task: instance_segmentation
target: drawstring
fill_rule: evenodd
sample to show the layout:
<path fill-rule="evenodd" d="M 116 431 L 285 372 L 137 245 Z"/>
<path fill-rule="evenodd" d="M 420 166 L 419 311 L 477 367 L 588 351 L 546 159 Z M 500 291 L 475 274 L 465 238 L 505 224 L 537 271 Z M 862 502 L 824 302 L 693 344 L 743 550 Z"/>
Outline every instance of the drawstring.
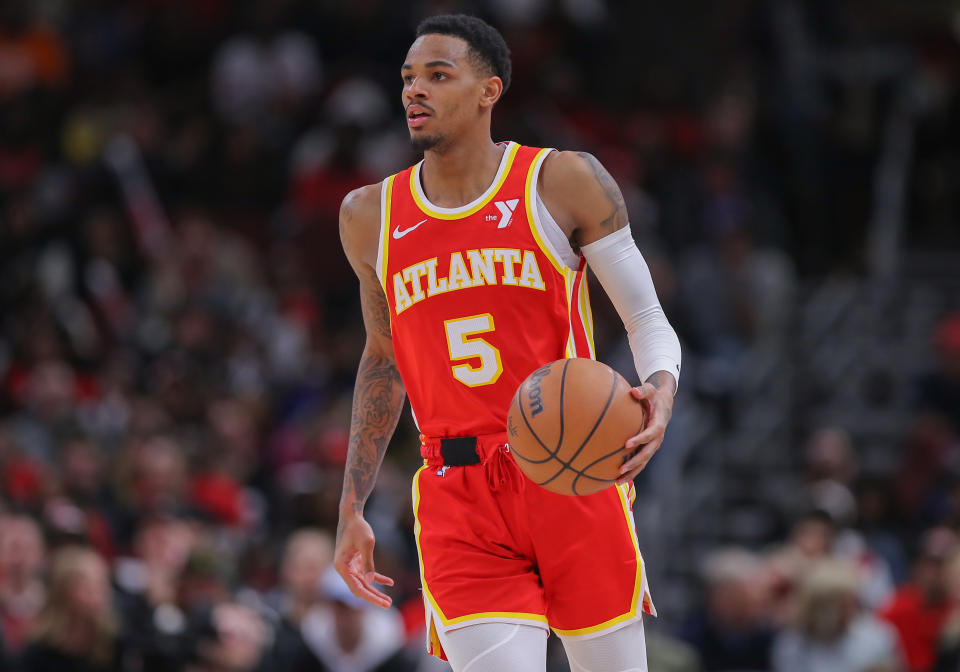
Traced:
<path fill-rule="evenodd" d="M 507 463 L 513 458 L 508 455 L 510 451 L 509 444 L 498 446 L 496 450 L 489 455 L 483 465 L 487 475 L 488 484 L 491 490 L 495 491 L 506 485 L 509 480 L 512 490 L 517 493 L 521 492 L 524 486 L 523 478 L 516 466 Z"/>

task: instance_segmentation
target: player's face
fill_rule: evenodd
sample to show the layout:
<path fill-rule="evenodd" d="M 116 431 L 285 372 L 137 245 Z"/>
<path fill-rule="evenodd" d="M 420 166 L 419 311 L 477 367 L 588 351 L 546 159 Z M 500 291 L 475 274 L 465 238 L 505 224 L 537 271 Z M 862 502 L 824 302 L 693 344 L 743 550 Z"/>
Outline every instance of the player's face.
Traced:
<path fill-rule="evenodd" d="M 402 100 L 412 143 L 419 152 L 442 146 L 448 139 L 458 136 L 462 129 L 477 121 L 484 106 L 485 87 L 490 81 L 479 76 L 468 55 L 468 44 L 463 40 L 454 36 L 429 34 L 419 37 L 411 46 L 401 70 L 403 81 Z"/>

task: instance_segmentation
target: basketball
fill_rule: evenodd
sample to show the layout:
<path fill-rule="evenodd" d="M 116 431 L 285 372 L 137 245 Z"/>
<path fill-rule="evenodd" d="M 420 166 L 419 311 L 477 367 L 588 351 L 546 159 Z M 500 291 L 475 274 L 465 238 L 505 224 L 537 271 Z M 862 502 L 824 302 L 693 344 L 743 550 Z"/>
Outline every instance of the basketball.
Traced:
<path fill-rule="evenodd" d="M 613 484 L 620 475 L 619 468 L 632 454 L 625 449 L 625 441 L 640 432 L 645 422 L 644 407 L 630 395 L 631 386 L 621 375 L 603 363 L 584 358 L 558 359 L 532 372 L 517 389 L 508 412 L 507 426 L 510 451 L 521 470 L 538 485 L 558 494 L 586 495 L 598 492 Z"/>

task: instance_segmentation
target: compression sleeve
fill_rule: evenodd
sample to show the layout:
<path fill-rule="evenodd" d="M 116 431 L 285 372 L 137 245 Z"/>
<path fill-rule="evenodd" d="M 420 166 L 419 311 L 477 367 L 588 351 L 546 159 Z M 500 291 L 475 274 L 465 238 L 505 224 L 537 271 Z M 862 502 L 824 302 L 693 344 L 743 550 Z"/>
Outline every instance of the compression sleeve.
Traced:
<path fill-rule="evenodd" d="M 624 323 L 637 372 L 643 382 L 660 369 L 671 373 L 678 383 L 681 364 L 681 351 L 678 337 L 666 318 L 658 299 L 648 267 L 633 239 L 629 227 L 624 227 L 592 243 L 582 246 L 581 250 Z"/>

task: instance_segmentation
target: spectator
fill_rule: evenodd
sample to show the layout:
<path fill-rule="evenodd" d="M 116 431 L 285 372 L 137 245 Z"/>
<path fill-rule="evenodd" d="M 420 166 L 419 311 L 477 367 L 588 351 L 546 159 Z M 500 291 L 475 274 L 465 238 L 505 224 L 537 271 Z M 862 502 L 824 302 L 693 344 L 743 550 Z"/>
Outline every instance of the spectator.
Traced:
<path fill-rule="evenodd" d="M 950 609 L 946 580 L 945 563 L 957 548 L 957 538 L 953 531 L 943 526 L 926 531 L 922 539 L 919 553 L 914 565 L 912 582 L 900 587 L 889 601 L 879 612 L 880 616 L 891 623 L 898 631 L 908 667 L 911 672 L 929 672 L 934 665 L 940 634 Z"/>
<path fill-rule="evenodd" d="M 118 630 L 117 618 L 112 605 L 108 568 L 103 559 L 92 550 L 82 547 L 62 547 L 54 556 L 51 563 L 51 577 L 48 597 L 33 629 L 33 638 L 23 655 L 23 668 L 25 672 L 106 672 L 120 669 L 121 655 L 117 634 Z"/>
<path fill-rule="evenodd" d="M 706 356 L 732 359 L 754 344 L 779 333 L 788 323 L 788 311 L 796 282 L 792 264 L 780 250 L 757 246 L 746 224 L 751 206 L 738 195 L 718 195 L 706 210 L 705 220 L 711 244 L 695 250 L 688 255 L 679 269 L 680 309 L 689 325 L 694 348 Z M 725 183 L 732 179 L 725 168 L 709 172 L 711 182 Z"/>
<path fill-rule="evenodd" d="M 307 647 L 301 633 L 301 625 L 312 609 L 318 606 L 321 596 L 321 580 L 332 563 L 333 541 L 327 533 L 312 529 L 302 529 L 292 534 L 288 540 L 281 565 L 281 580 L 282 590 L 276 595 L 270 596 L 278 609 L 280 622 L 276 625 L 272 655 L 272 664 L 275 669 L 305 672 L 318 669 L 320 664 Z"/>
<path fill-rule="evenodd" d="M 702 566 L 706 597 L 704 613 L 695 615 L 687 624 L 681 636 L 697 649 L 705 671 L 768 670 L 774 633 L 771 627 L 767 608 L 762 563 L 754 554 L 739 548 L 720 549 L 709 555 Z"/>
<path fill-rule="evenodd" d="M 815 483 L 826 481 L 833 482 L 849 487 L 858 473 L 857 457 L 849 434 L 841 429 L 832 427 L 825 427 L 813 432 L 804 449 L 808 482 Z"/>
<path fill-rule="evenodd" d="M 142 520 L 134 539 L 135 556 L 118 558 L 115 568 L 115 581 L 118 587 L 118 607 L 123 620 L 123 636 L 127 649 L 141 661 L 145 672 L 165 672 L 178 669 L 188 657 L 190 648 L 187 616 L 180 602 L 180 578 L 192 550 L 197 543 L 197 530 L 187 522 L 174 518 L 159 517 Z"/>
<path fill-rule="evenodd" d="M 854 488 L 855 497 L 857 504 L 857 529 L 870 549 L 883 559 L 890 567 L 895 582 L 900 583 L 908 579 L 909 568 L 904 543 L 904 531 L 894 503 L 893 479 L 885 475 L 868 475 L 859 478 Z"/>
<path fill-rule="evenodd" d="M 285 617 L 298 626 L 306 615 L 317 603 L 320 597 L 321 580 L 332 563 L 333 544 L 329 534 L 320 530 L 302 529 L 292 534 L 288 540 L 281 567 L 281 580 L 285 590 L 284 603 L 281 608 Z"/>
<path fill-rule="evenodd" d="M 887 600 L 894 590 L 890 571 L 882 558 L 871 551 L 858 533 L 842 524 L 825 510 L 825 506 L 805 512 L 795 523 L 787 544 L 780 552 L 775 562 L 788 576 L 789 581 L 800 582 L 807 571 L 818 562 L 825 559 L 835 559 L 852 565 L 857 569 L 859 581 L 860 599 L 868 608 L 874 609 Z M 852 520 L 854 501 L 848 490 L 843 489 L 842 494 L 850 496 L 848 508 L 845 504 L 842 510 L 849 512 L 849 516 L 843 514 L 849 524 Z"/>
<path fill-rule="evenodd" d="M 922 409 L 939 414 L 949 422 L 953 429 L 954 434 L 960 436 L 960 314 L 952 314 L 944 318 L 937 327 L 934 338 L 939 364 L 937 369 L 920 380 L 918 405 Z"/>
<path fill-rule="evenodd" d="M 0 20 L 0 99 L 9 99 L 13 94 L 36 87 L 57 87 L 63 84 L 68 70 L 67 54 L 60 36 L 55 32 L 32 21 L 29 9 L 29 3 L 24 0 L 11 0 L 5 3 Z"/>
<path fill-rule="evenodd" d="M 120 458 L 118 478 L 125 509 L 130 516 L 145 516 L 184 512 L 188 486 L 188 465 L 183 445 L 172 436 L 157 435 L 141 440 L 131 441 L 125 448 Z"/>
<path fill-rule="evenodd" d="M 384 610 L 376 608 L 352 594 L 342 578 L 330 567 L 322 578 L 322 590 L 327 602 L 315 608 L 305 618 L 302 625 L 303 637 L 311 651 L 322 664 L 319 669 L 325 672 L 413 672 L 417 666 L 404 649 L 405 639 L 401 615 L 394 609 Z"/>
<path fill-rule="evenodd" d="M 947 619 L 944 624 L 937 649 L 936 661 L 933 667 L 933 672 L 955 672 L 960 666 L 960 549 L 955 548 L 953 553 L 947 561 L 945 571 L 945 579 L 949 603 L 949 610 Z"/>
<path fill-rule="evenodd" d="M 209 619 L 197 633 L 196 659 L 190 670 L 197 672 L 265 672 L 280 668 L 265 668 L 266 659 L 264 655 L 269 638 L 269 633 L 261 617 L 253 609 L 227 601 L 214 606 L 209 612 Z"/>
<path fill-rule="evenodd" d="M 45 545 L 39 525 L 29 516 L 4 514 L 0 513 L 0 629 L 7 658 L 12 662 L 22 651 L 28 636 L 45 601 L 46 589 L 43 578 L 46 561 Z"/>
<path fill-rule="evenodd" d="M 107 487 L 103 452 L 97 442 L 91 437 L 76 435 L 65 440 L 61 446 L 57 484 L 64 499 L 69 501 L 83 513 L 86 536 L 99 553 L 108 559 L 113 557 L 116 526 L 120 517 L 111 492 Z"/>
<path fill-rule="evenodd" d="M 897 672 L 903 669 L 895 631 L 887 624 L 862 609 L 859 598 L 857 573 L 852 566 L 825 559 L 812 569 L 801 585 L 794 625 L 777 635 L 773 650 L 773 671 L 780 672 Z"/>

